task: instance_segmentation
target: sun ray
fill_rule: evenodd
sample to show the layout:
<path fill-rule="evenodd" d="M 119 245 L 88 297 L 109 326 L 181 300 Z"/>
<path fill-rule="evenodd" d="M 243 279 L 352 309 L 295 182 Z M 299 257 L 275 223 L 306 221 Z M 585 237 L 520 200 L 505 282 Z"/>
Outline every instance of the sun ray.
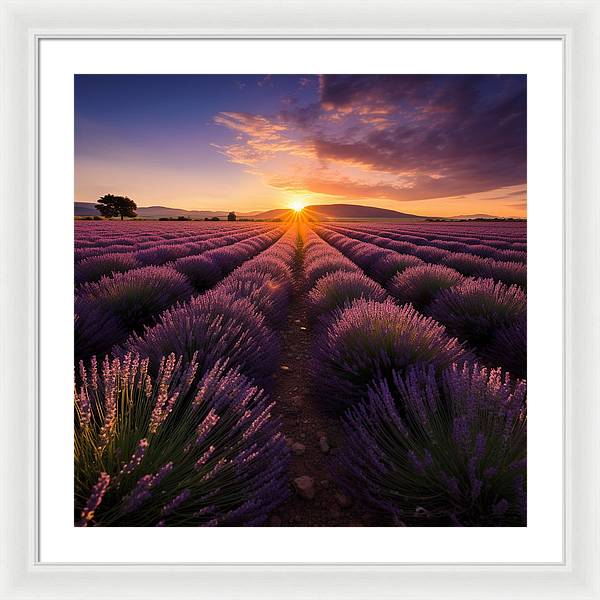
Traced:
<path fill-rule="evenodd" d="M 293 200 L 290 204 L 290 208 L 294 211 L 298 213 L 302 211 L 303 210 L 305 206 L 303 202 L 301 200 L 297 199 L 298 200 Z"/>

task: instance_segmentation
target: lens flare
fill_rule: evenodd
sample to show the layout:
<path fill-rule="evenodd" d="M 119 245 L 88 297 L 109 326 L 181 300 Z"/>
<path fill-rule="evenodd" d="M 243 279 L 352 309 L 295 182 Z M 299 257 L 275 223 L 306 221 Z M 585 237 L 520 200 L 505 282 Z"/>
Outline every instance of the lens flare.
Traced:
<path fill-rule="evenodd" d="M 303 210 L 305 205 L 299 200 L 295 200 L 290 203 L 290 208 L 297 213 L 302 211 Z"/>

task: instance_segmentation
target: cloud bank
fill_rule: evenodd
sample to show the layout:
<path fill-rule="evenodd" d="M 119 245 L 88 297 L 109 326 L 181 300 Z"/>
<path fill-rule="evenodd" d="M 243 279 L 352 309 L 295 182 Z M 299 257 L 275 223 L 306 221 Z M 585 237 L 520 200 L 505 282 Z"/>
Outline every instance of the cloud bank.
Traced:
<path fill-rule="evenodd" d="M 298 88 L 308 89 L 314 82 L 315 102 L 300 104 L 294 96 L 285 98 L 281 111 L 270 114 L 223 112 L 216 115 L 213 122 L 228 128 L 234 137 L 231 142 L 217 147 L 231 162 L 240 164 L 275 188 L 291 192 L 320 194 L 351 199 L 385 199 L 406 202 L 473 194 L 524 184 L 526 180 L 526 77 L 517 75 L 367 75 L 324 75 L 317 78 L 299 77 Z"/>

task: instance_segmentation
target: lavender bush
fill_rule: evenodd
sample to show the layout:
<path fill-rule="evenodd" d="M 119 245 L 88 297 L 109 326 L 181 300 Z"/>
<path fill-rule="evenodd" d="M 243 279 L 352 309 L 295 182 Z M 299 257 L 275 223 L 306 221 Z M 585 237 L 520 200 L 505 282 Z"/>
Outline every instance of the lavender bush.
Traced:
<path fill-rule="evenodd" d="M 492 279 L 467 279 L 455 287 L 441 291 L 430 307 L 431 314 L 448 328 L 451 334 L 468 341 L 479 349 L 489 343 L 492 337 L 499 328 L 508 326 L 524 316 L 526 311 L 526 296 L 522 289 L 515 285 L 509 287 Z"/>
<path fill-rule="evenodd" d="M 272 406 L 263 392 L 237 371 L 219 362 L 198 381 L 198 365 L 194 358 L 186 363 L 172 355 L 162 360 L 155 380 L 148 373 L 148 360 L 128 353 L 122 360 L 106 358 L 99 370 L 94 358 L 86 367 L 81 362 L 80 384 L 75 391 L 75 525 L 80 526 L 244 526 L 262 525 L 272 510 L 286 498 L 288 487 L 286 475 L 288 456 L 278 420 L 271 415 Z"/>
<path fill-rule="evenodd" d="M 109 253 L 101 255 L 93 256 L 83 260 L 75 264 L 75 284 L 78 285 L 84 282 L 98 281 L 103 276 L 118 272 L 123 272 L 142 266 L 133 253 Z"/>
<path fill-rule="evenodd" d="M 415 256 L 408 254 L 400 254 L 395 252 L 391 252 L 380 257 L 373 265 L 372 274 L 375 279 L 385 285 L 395 275 L 402 272 L 409 267 L 419 266 L 425 264 L 423 260 Z"/>
<path fill-rule="evenodd" d="M 181 258 L 175 261 L 174 268 L 179 272 L 186 276 L 197 291 L 204 291 L 220 280 L 223 275 L 223 271 L 217 262 L 209 257 L 200 255 L 196 256 L 190 256 Z"/>
<path fill-rule="evenodd" d="M 485 347 L 480 350 L 480 355 L 488 364 L 502 367 L 516 377 L 524 379 L 527 377 L 527 325 L 526 314 L 522 314 L 515 322 L 497 329 L 489 343 Z"/>
<path fill-rule="evenodd" d="M 305 273 L 306 287 L 311 289 L 317 281 L 317 280 L 326 275 L 337 271 L 358 272 L 359 268 L 351 261 L 338 253 L 329 253 L 325 250 L 317 254 L 315 251 L 314 257 L 309 260 L 305 260 Z"/>
<path fill-rule="evenodd" d="M 481 275 L 485 278 L 492 278 L 498 281 L 501 281 L 509 285 L 513 284 L 518 285 L 525 290 L 527 286 L 527 269 L 526 265 L 518 262 L 496 261 L 492 260 L 484 266 Z"/>
<path fill-rule="evenodd" d="M 415 308 L 422 309 L 427 307 L 441 290 L 450 288 L 462 282 L 464 278 L 458 271 L 441 265 L 424 264 L 420 266 L 409 267 L 394 276 L 388 284 L 388 289 L 391 295 L 401 303 L 412 303 Z"/>
<path fill-rule="evenodd" d="M 461 362 L 468 357 L 459 342 L 446 334 L 444 327 L 433 320 L 420 314 L 410 305 L 398 306 L 390 301 L 357 300 L 348 307 L 334 311 L 332 321 L 318 344 L 313 367 L 317 392 L 325 403 L 338 412 L 364 397 L 368 386 L 374 378 L 389 378 L 394 371 L 402 372 L 413 363 L 422 362 L 433 363 L 439 370 L 455 362 Z"/>
<path fill-rule="evenodd" d="M 466 364 L 462 367 L 454 365 L 437 377 L 434 366 L 411 366 L 402 377 L 396 372 L 391 381 L 378 379 L 370 389 L 367 401 L 349 410 L 344 420 L 346 446 L 340 454 L 340 475 L 344 486 L 372 505 L 391 514 L 398 524 L 419 525 L 495 526 L 526 526 L 526 384 L 520 381 L 514 382 L 498 369 L 490 370 Z"/>
<path fill-rule="evenodd" d="M 251 261 L 240 266 L 235 272 L 241 274 L 248 271 L 254 274 L 267 274 L 281 282 L 292 282 L 292 272 L 288 262 L 290 262 L 274 256 L 272 252 L 269 256 L 264 255 L 260 255 Z"/>
<path fill-rule="evenodd" d="M 318 316 L 325 316 L 333 310 L 349 304 L 352 300 L 363 299 L 378 301 L 383 301 L 387 295 L 383 287 L 360 272 L 351 272 L 337 271 L 324 276 L 319 279 L 309 293 L 307 299 L 313 315 Z"/>
<path fill-rule="evenodd" d="M 278 347 L 277 339 L 265 322 L 265 318 L 247 299 L 235 297 L 220 288 L 194 298 L 186 304 L 166 311 L 161 315 L 159 323 L 146 329 L 142 335 L 134 334 L 126 341 L 123 349 L 117 350 L 120 355 L 131 352 L 150 358 L 151 371 L 156 372 L 163 357 L 172 353 L 182 357 L 186 364 L 195 356 L 201 373 L 207 372 L 218 360 L 229 359 L 231 366 L 239 368 L 242 373 L 265 385 L 272 370 Z"/>
<path fill-rule="evenodd" d="M 111 277 L 103 277 L 97 282 L 84 283 L 79 288 L 75 303 L 75 311 L 78 316 L 75 355 L 81 357 L 89 356 L 88 352 L 98 354 L 106 352 L 112 344 L 120 343 L 125 335 L 132 331 L 141 331 L 144 324 L 151 323 L 157 314 L 178 301 L 188 299 L 193 291 L 186 278 L 172 268 L 150 266 L 115 274 Z M 102 323 L 110 323 L 110 329 L 105 332 Z M 110 344 L 106 343 L 108 337 Z"/>
<path fill-rule="evenodd" d="M 264 315 L 268 322 L 275 326 L 279 326 L 285 318 L 291 290 L 290 280 L 278 280 L 265 271 L 247 269 L 240 273 L 236 272 L 219 286 L 219 289 L 237 299 L 245 299 L 254 305 L 259 312 Z"/>
<path fill-rule="evenodd" d="M 482 276 L 492 261 L 489 259 L 483 258 L 467 252 L 456 252 L 448 255 L 442 259 L 442 263 L 458 271 L 464 275 L 471 276 Z"/>

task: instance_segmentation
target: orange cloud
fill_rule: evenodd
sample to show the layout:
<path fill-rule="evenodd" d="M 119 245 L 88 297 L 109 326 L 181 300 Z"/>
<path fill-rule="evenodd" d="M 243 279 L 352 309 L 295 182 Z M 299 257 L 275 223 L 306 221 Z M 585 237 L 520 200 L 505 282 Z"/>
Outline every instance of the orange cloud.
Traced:
<path fill-rule="evenodd" d="M 214 122 L 225 126 L 237 134 L 233 143 L 216 147 L 232 162 L 251 167 L 253 173 L 274 188 L 289 191 L 295 190 L 350 199 L 412 202 L 472 195 L 525 183 L 525 78 L 517 76 L 322 76 L 319 80 L 320 102 L 301 107 L 288 102 L 288 109 L 269 116 L 230 112 L 218 114 Z"/>

